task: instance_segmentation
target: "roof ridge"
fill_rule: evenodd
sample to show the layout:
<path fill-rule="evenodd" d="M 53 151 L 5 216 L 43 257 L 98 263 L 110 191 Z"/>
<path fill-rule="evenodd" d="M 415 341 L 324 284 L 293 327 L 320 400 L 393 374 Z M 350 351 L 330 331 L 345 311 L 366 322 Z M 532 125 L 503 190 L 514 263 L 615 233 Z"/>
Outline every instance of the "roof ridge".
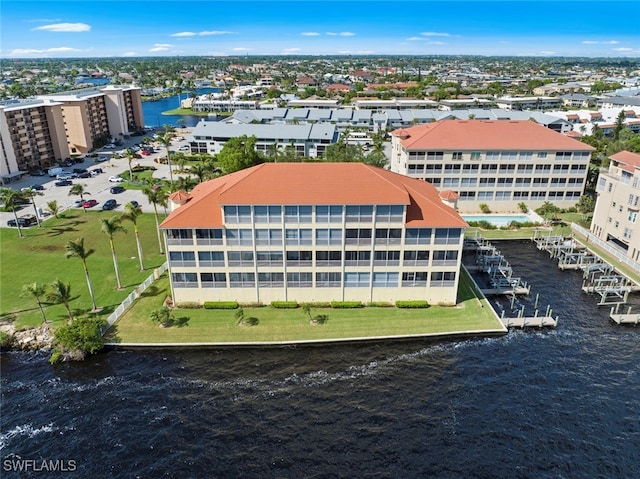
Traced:
<path fill-rule="evenodd" d="M 410 185 L 406 185 L 407 189 L 412 191 L 411 196 L 418 196 L 422 198 L 427 201 L 435 207 L 446 213 L 450 217 L 455 220 L 459 219 L 460 217 L 459 213 L 452 207 L 447 205 L 439 199 L 438 203 L 435 202 L 430 198 L 421 193 L 418 189 L 414 189 L 412 185 L 408 184 Z M 407 177 L 407 179 L 413 179 L 408 177 Z M 416 181 L 422 181 L 417 179 L 416 179 Z"/>
<path fill-rule="evenodd" d="M 232 178 L 236 181 L 226 182 L 221 192 L 220 193 L 220 197 L 231 190 L 244 180 L 255 173 L 255 172 L 260 170 L 266 163 L 261 163 L 261 164 L 238 171 L 231 174 L 228 174 L 223 177 L 229 179 L 229 176 L 234 176 L 234 173 L 238 174 L 238 179 Z"/>
<path fill-rule="evenodd" d="M 379 168 L 363 163 L 358 163 L 367 169 L 372 173 L 393 186 L 393 187 L 409 196 L 409 194 L 404 187 L 404 183 L 402 188 L 385 176 L 387 173 L 391 173 L 393 175 L 398 175 L 398 177 L 401 177 L 405 176 Z M 409 201 L 407 204 L 411 203 Z M 402 184 L 402 178 L 401 179 Z"/>

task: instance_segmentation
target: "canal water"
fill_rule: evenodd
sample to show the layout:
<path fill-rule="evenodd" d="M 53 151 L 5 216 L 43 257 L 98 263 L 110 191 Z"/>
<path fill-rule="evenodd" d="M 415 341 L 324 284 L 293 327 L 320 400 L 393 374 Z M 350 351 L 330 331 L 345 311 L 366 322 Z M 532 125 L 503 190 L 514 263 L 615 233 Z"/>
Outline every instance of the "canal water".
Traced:
<path fill-rule="evenodd" d="M 145 126 L 160 127 L 165 125 L 174 126 L 180 126 L 179 120 L 183 120 L 183 125 L 189 127 L 195 127 L 202 117 L 193 115 L 162 115 L 163 112 L 175 109 L 180 107 L 180 100 L 185 100 L 188 96 L 187 92 L 180 95 L 176 95 L 154 101 L 146 101 L 142 102 L 142 106 Z M 202 88 L 195 91 L 197 95 L 209 93 L 219 92 L 220 88 Z"/>
<path fill-rule="evenodd" d="M 542 304 L 550 303 L 561 320 L 555 330 L 512 331 L 506 337 L 266 349 L 110 351 L 82 363 L 50 366 L 44 354 L 13 353 L 1 355 L 2 416 L 0 434 L 1 477 L 199 478 L 236 477 L 328 478 L 347 477 L 404 478 L 640 478 L 640 328 L 616 326 L 608 321 L 606 311 L 596 306 L 597 298 L 581 293 L 579 272 L 563 272 L 530 242 L 505 242 L 498 245 L 517 273 L 531 283 Z M 57 474 L 14 473 L 15 460 L 56 461 L 75 470 Z"/>

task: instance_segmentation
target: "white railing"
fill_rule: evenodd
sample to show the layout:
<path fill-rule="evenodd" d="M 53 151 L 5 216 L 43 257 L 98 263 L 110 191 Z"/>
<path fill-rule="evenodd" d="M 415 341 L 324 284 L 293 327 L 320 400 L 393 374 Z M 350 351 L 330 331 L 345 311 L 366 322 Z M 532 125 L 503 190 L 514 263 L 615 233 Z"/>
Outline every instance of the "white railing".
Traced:
<path fill-rule="evenodd" d="M 137 286 L 134 289 L 125 299 L 107 318 L 107 325 L 101 330 L 102 336 L 109 329 L 138 297 L 166 271 L 168 267 L 168 263 L 166 261 L 163 265 L 153 270 L 153 274 L 148 277 L 141 283 Z"/>
<path fill-rule="evenodd" d="M 634 261 L 623 252 L 599 238 L 588 230 L 572 222 L 571 226 L 572 230 L 586 237 L 587 241 L 605 250 L 618 261 L 628 266 L 637 273 L 640 274 L 640 264 Z"/>

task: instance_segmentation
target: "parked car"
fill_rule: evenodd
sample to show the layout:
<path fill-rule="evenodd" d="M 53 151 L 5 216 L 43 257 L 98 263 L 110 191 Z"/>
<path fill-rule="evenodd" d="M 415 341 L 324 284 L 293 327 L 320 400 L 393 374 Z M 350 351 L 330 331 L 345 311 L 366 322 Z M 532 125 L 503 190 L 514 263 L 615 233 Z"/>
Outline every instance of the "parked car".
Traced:
<path fill-rule="evenodd" d="M 41 191 L 45 189 L 43 185 L 37 184 L 32 184 L 31 187 L 34 191 L 35 190 Z"/>
<path fill-rule="evenodd" d="M 91 170 L 90 174 L 93 176 L 95 176 L 99 174 L 103 173 L 103 172 L 102 168 L 96 168 L 92 170 Z"/>
<path fill-rule="evenodd" d="M 73 173 L 79 174 L 87 172 L 87 169 L 83 168 L 75 168 L 71 171 L 73 171 Z"/>
<path fill-rule="evenodd" d="M 32 176 L 45 176 L 46 174 L 46 172 L 40 169 L 38 170 L 33 171 L 29 174 Z"/>
<path fill-rule="evenodd" d="M 92 174 L 88 172 L 83 172 L 78 175 L 78 178 L 91 178 L 92 176 Z"/>
<path fill-rule="evenodd" d="M 19 224 L 20 227 L 28 227 L 36 223 L 36 219 L 34 215 L 23 215 L 17 219 L 17 223 L 15 218 L 8 221 L 7 226 L 11 227 L 15 227 Z"/>
<path fill-rule="evenodd" d="M 112 144 L 108 144 L 103 147 L 105 149 L 115 149 L 116 147 L 116 146 Z"/>
<path fill-rule="evenodd" d="M 124 179 L 118 176 L 113 176 L 109 177 L 109 182 L 114 182 L 119 183 L 124 181 Z"/>
<path fill-rule="evenodd" d="M 191 151 L 191 149 L 189 145 L 183 145 L 178 148 L 179 151 Z"/>
<path fill-rule="evenodd" d="M 102 209 L 106 211 L 107 210 L 112 210 L 116 208 L 117 204 L 116 200 L 114 199 L 109 199 L 103 204 Z"/>
<path fill-rule="evenodd" d="M 74 162 L 70 159 L 66 159 L 62 164 L 63 166 L 68 167 L 73 166 Z"/>
<path fill-rule="evenodd" d="M 135 208 L 139 207 L 139 203 L 137 201 L 133 200 L 129 202 L 134 208 Z"/>
<path fill-rule="evenodd" d="M 58 174 L 55 179 L 62 180 L 72 179 L 76 177 L 76 175 L 72 173 L 66 172 L 65 172 Z"/>
<path fill-rule="evenodd" d="M 85 208 L 90 208 L 98 204 L 97 200 L 93 199 L 89 199 L 89 200 L 84 201 L 82 205 Z"/>
<path fill-rule="evenodd" d="M 123 192 L 126 190 L 121 186 L 114 186 L 110 188 L 110 192 L 113 194 L 118 194 Z"/>
<path fill-rule="evenodd" d="M 146 156 L 152 155 L 151 154 L 148 150 L 144 150 L 141 153 L 141 155 Z"/>
<path fill-rule="evenodd" d="M 72 180 L 68 179 L 63 179 L 65 180 L 59 180 L 54 183 L 54 185 L 59 187 L 62 186 L 69 186 L 73 184 Z"/>

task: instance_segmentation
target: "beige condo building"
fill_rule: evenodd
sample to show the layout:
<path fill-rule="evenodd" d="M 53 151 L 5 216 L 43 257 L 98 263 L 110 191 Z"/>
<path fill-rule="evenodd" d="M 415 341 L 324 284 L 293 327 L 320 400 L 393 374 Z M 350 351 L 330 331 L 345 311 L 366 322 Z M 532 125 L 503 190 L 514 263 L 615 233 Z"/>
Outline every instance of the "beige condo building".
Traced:
<path fill-rule="evenodd" d="M 598 196 L 590 230 L 599 238 L 621 251 L 633 261 L 640 263 L 640 222 L 638 218 L 640 209 L 640 154 L 624 151 L 611 155 L 609 168 L 600 172 L 596 190 Z"/>

